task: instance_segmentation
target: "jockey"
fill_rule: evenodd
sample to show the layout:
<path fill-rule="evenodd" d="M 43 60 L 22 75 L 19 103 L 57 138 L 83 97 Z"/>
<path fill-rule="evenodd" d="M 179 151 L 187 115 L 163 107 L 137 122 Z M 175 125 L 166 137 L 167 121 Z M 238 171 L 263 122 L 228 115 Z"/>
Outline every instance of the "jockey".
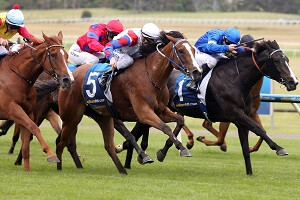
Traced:
<path fill-rule="evenodd" d="M 17 33 L 23 37 L 30 39 L 32 41 L 38 41 L 39 43 L 39 39 L 35 38 L 32 34 L 30 34 L 24 26 L 24 16 L 18 4 L 15 4 L 12 9 L 9 12 L 5 13 L 7 12 L 0 13 L 0 56 L 6 55 L 8 52 L 6 48 L 3 46 L 8 46 L 9 42 L 8 43 L 8 39 L 10 39 Z"/>
<path fill-rule="evenodd" d="M 106 58 L 110 60 L 110 64 L 112 68 L 122 69 L 127 67 L 133 64 L 133 59 L 141 56 L 139 52 L 141 46 L 145 43 L 150 43 L 154 42 L 158 39 L 160 35 L 160 31 L 158 27 L 153 23 L 147 23 L 141 28 L 133 28 L 125 30 L 114 38 L 115 39 L 108 43 L 107 44 L 104 50 Z"/>
<path fill-rule="evenodd" d="M 242 48 L 236 48 L 240 40 L 240 31 L 236 28 L 228 28 L 224 31 L 219 29 L 212 29 L 208 31 L 197 40 L 194 46 L 196 50 L 195 58 L 198 63 L 203 69 L 203 73 L 204 73 L 216 66 L 219 59 L 225 56 L 224 53 L 231 53 L 235 54 L 243 50 Z M 196 83 L 192 80 L 187 84 L 187 88 L 196 91 L 197 89 Z"/>
<path fill-rule="evenodd" d="M 113 37 L 121 33 L 124 29 L 122 23 L 118 20 L 110 20 L 107 25 L 105 24 L 94 24 L 90 26 L 88 32 L 78 38 L 77 42 L 70 47 L 69 54 L 70 61 L 75 65 L 90 64 L 95 64 L 99 62 L 99 59 L 105 59 L 105 55 L 103 51 L 106 44 L 113 39 Z"/>
<path fill-rule="evenodd" d="M 106 80 L 110 74 L 114 69 L 123 69 L 133 64 L 135 58 L 142 56 L 139 51 L 142 46 L 147 44 L 154 43 L 158 40 L 160 35 L 160 31 L 158 27 L 153 23 L 145 23 L 142 28 L 135 28 L 127 29 L 122 32 L 113 39 L 113 40 L 106 44 L 104 51 L 106 57 L 110 62 L 112 69 L 104 73 L 99 81 L 101 85 L 104 89 Z"/>

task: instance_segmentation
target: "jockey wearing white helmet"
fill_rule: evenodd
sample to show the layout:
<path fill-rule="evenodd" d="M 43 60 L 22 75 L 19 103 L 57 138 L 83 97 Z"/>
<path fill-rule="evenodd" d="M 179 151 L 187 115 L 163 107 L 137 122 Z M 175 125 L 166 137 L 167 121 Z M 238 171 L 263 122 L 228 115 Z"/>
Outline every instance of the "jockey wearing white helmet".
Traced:
<path fill-rule="evenodd" d="M 127 29 L 122 32 L 116 36 L 113 40 L 106 44 L 104 51 L 106 57 L 110 62 L 111 67 L 119 69 L 125 68 L 129 66 L 133 63 L 133 59 L 139 57 L 140 55 L 139 51 L 141 46 L 146 43 L 151 43 L 156 42 L 160 35 L 160 31 L 158 27 L 153 23 L 147 23 L 141 28 L 135 28 Z"/>
<path fill-rule="evenodd" d="M 6 55 L 8 52 L 4 46 L 8 46 L 8 39 L 10 39 L 17 33 L 18 33 L 23 37 L 30 39 L 32 41 L 40 42 L 39 39 L 35 38 L 32 34 L 30 34 L 24 26 L 24 16 L 18 4 L 15 4 L 12 9 L 8 12 L 0 13 L 0 55 Z"/>

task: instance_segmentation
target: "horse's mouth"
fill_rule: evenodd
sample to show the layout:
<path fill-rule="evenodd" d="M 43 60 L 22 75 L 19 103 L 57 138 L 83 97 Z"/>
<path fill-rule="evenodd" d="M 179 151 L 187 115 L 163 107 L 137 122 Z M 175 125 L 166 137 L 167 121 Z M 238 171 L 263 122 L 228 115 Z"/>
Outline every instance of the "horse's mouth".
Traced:
<path fill-rule="evenodd" d="M 192 72 L 192 76 L 194 77 L 192 77 L 195 82 L 199 81 L 199 79 L 200 81 L 202 77 L 202 73 L 197 70 L 195 70 Z"/>
<path fill-rule="evenodd" d="M 60 86 L 64 89 L 70 88 L 72 83 L 74 82 L 70 79 L 72 78 L 67 77 L 63 77 L 65 78 L 62 78 L 59 80 Z"/>
<path fill-rule="evenodd" d="M 298 83 L 299 82 L 289 81 L 285 83 L 285 85 L 287 89 L 287 91 L 292 91 L 296 90 Z"/>

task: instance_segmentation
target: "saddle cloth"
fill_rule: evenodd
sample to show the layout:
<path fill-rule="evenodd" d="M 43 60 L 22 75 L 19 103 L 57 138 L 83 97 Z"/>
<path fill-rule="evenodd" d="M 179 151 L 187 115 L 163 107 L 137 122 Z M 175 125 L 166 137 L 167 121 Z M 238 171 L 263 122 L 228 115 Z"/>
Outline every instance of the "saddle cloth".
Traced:
<path fill-rule="evenodd" d="M 177 110 L 182 113 L 188 113 L 189 116 L 198 118 L 200 117 L 204 117 L 200 114 L 203 114 L 206 119 L 209 120 L 208 113 L 206 108 L 206 104 L 205 99 L 207 85 L 209 80 L 211 76 L 212 70 L 210 70 L 204 77 L 201 81 L 198 82 L 198 87 L 200 91 L 200 93 L 193 91 L 189 90 L 186 86 L 189 82 L 191 78 L 183 74 L 180 74 L 177 78 L 174 93 L 173 101 L 175 105 L 176 110 Z"/>

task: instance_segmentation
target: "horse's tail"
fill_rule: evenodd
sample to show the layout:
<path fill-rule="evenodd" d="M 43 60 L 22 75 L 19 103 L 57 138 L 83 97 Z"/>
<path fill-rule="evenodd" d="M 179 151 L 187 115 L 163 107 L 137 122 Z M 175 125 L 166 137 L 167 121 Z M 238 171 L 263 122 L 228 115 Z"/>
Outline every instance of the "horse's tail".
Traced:
<path fill-rule="evenodd" d="M 37 102 L 41 100 L 46 96 L 50 94 L 55 91 L 59 91 L 58 90 L 60 86 L 58 82 L 54 80 L 47 80 L 45 81 L 37 81 L 34 85 L 36 90 L 37 96 L 36 102 L 37 100 Z"/>

